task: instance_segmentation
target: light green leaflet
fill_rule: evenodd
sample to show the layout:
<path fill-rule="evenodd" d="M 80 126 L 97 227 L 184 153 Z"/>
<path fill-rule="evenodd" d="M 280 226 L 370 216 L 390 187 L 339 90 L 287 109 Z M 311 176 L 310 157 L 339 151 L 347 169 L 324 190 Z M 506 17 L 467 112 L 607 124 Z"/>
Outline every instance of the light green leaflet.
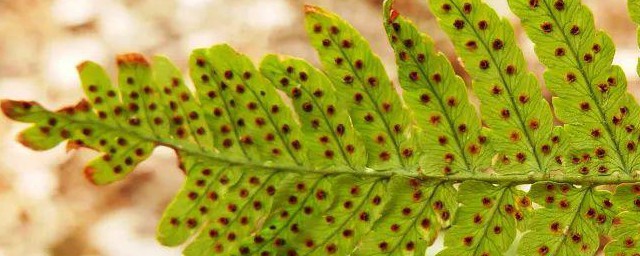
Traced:
<path fill-rule="evenodd" d="M 428 246 L 432 244 L 437 237 L 439 230 L 449 226 L 457 208 L 457 204 L 454 199 L 455 190 L 451 184 L 445 182 L 421 184 L 414 179 L 396 178 L 391 180 L 388 189 L 393 200 L 388 203 L 382 217 L 376 224 L 372 232 L 362 243 L 356 255 L 407 255 L 422 254 Z"/>
<path fill-rule="evenodd" d="M 257 226 L 261 225 L 263 218 L 271 212 L 271 204 L 277 200 L 276 195 L 285 177 L 283 173 L 274 172 L 255 175 L 244 175 L 239 179 L 234 179 L 229 176 L 232 172 L 239 173 L 242 169 L 230 169 L 228 174 L 218 179 L 221 185 L 215 184 L 205 198 L 207 210 L 206 215 L 207 220 L 206 225 L 195 239 L 184 251 L 184 255 L 201 255 L 234 254 L 245 251 L 246 247 L 242 245 L 242 241 L 250 237 L 255 231 Z M 194 210 L 199 208 L 194 206 Z M 226 185 L 222 184 L 224 180 Z"/>
<path fill-rule="evenodd" d="M 502 19 L 487 5 L 478 0 L 469 1 L 461 0 L 435 0 L 428 3 L 443 29 L 451 39 L 467 70 L 473 76 L 473 89 L 481 102 L 481 111 L 487 126 L 491 129 L 489 135 L 497 152 L 501 154 L 496 171 L 510 173 L 523 173 L 532 171 L 547 172 L 558 168 L 558 152 L 561 140 L 558 129 L 553 127 L 553 118 L 549 105 L 542 97 L 540 88 L 534 76 L 527 69 L 523 54 L 516 44 L 513 29 L 507 21 Z"/>
<path fill-rule="evenodd" d="M 262 229 L 244 242 L 247 249 L 253 252 L 271 252 L 277 255 L 297 253 L 303 255 L 325 255 L 329 254 L 342 255 L 352 252 L 364 235 L 371 229 L 371 225 L 377 220 L 383 207 L 381 197 L 388 198 L 383 193 L 384 186 L 379 179 L 372 179 L 362 180 L 352 176 L 324 177 L 291 175 L 285 182 L 282 191 L 275 200 L 273 214 L 266 219 Z"/>
<path fill-rule="evenodd" d="M 218 92 L 227 102 L 228 110 L 236 115 L 235 122 L 235 128 L 239 137 L 239 143 L 246 148 L 251 148 L 251 153 L 260 160 L 272 160 L 280 162 L 290 162 L 297 165 L 302 165 L 305 159 L 302 153 L 303 144 L 301 137 L 299 125 L 293 120 L 290 110 L 284 104 L 274 88 L 256 69 L 251 61 L 247 57 L 240 54 L 227 45 L 217 45 L 208 50 L 209 62 L 212 68 L 213 81 L 217 82 Z M 267 134 L 272 134 L 274 138 L 269 138 Z"/>
<path fill-rule="evenodd" d="M 411 168 L 415 166 L 417 150 L 410 117 L 389 79 L 379 58 L 373 53 L 364 38 L 350 25 L 336 15 L 316 7 L 308 6 L 305 9 L 305 23 L 312 45 L 318 52 L 322 63 L 329 77 L 336 87 L 339 100 L 347 103 L 355 127 L 362 136 L 369 154 L 368 165 L 375 169 Z"/>
<path fill-rule="evenodd" d="M 184 247 L 183 255 L 422 255 L 443 231 L 445 248 L 436 255 L 598 255 L 640 255 L 640 181 L 637 177 L 638 104 L 626 91 L 626 80 L 620 68 L 611 64 L 614 49 L 609 36 L 595 30 L 591 13 L 578 0 L 509 0 L 510 6 L 521 19 L 536 47 L 536 53 L 546 67 L 545 82 L 554 95 L 554 110 L 563 125 L 555 126 L 551 111 L 534 76 L 527 71 L 524 56 L 516 44 L 512 27 L 481 0 L 430 0 L 429 4 L 472 77 L 472 88 L 480 100 L 481 118 L 470 102 L 464 83 L 430 38 L 392 7 L 393 0 L 384 1 L 383 25 L 396 58 L 399 87 L 394 87 L 378 58 L 361 35 L 339 16 L 314 6 L 305 6 L 305 27 L 324 69 L 319 69 L 298 58 L 267 54 L 258 66 L 225 43 L 193 51 L 189 60 L 189 74 L 196 90 L 190 91 L 180 70 L 164 56 L 147 61 L 141 54 L 118 55 L 117 88 L 100 65 L 88 61 L 77 66 L 86 98 L 73 106 L 50 112 L 35 102 L 3 100 L 0 108 L 10 119 L 33 124 L 18 135 L 19 142 L 35 150 L 48 150 L 67 140 L 67 148 L 89 147 L 101 153 L 84 169 L 88 179 L 97 184 L 108 184 L 126 176 L 159 145 L 175 149 L 186 177 L 183 187 L 165 211 L 156 233 L 161 244 Z M 633 20 L 638 22 L 639 0 L 628 1 Z"/>
<path fill-rule="evenodd" d="M 336 92 L 330 80 L 322 73 L 301 59 L 280 59 L 273 54 L 264 58 L 261 65 L 261 71 L 277 88 L 286 93 L 293 100 L 293 104 L 302 124 L 303 131 L 308 137 L 308 158 L 318 168 L 336 167 L 334 168 L 344 167 L 354 170 L 362 170 L 367 160 L 366 152 L 349 118 L 346 106 L 335 97 Z"/>
<path fill-rule="evenodd" d="M 639 24 L 640 24 L 640 1 L 636 0 L 628 0 L 627 3 L 627 7 L 631 17 L 634 23 Z M 638 33 L 639 30 L 640 32 L 640 28 L 638 29 L 637 30 L 637 40 L 639 46 L 640 44 L 640 33 Z M 640 76 L 640 57 L 639 59 L 639 65 L 637 65 L 637 72 Z"/>
<path fill-rule="evenodd" d="M 566 123 L 565 128 L 568 136 L 576 139 L 572 146 L 571 159 L 576 171 L 584 175 L 602 175 L 617 172 L 631 175 L 637 168 L 640 161 L 637 150 L 638 134 L 637 130 L 640 110 L 637 103 L 626 90 L 626 79 L 620 67 L 611 64 L 615 49 L 610 37 L 603 32 L 596 30 L 591 12 L 578 1 L 539 0 L 541 1 L 509 1 L 511 8 L 521 19 L 528 35 L 535 44 L 535 50 L 540 60 L 548 69 L 545 73 L 546 86 L 555 94 L 553 101 L 556 114 L 560 120 Z"/>
<path fill-rule="evenodd" d="M 522 53 L 516 45 L 511 26 L 506 22 L 502 21 L 492 9 L 479 1 L 469 1 L 444 0 L 430 2 L 430 6 L 445 31 L 452 39 L 468 70 L 474 77 L 474 89 L 481 102 L 481 111 L 490 130 L 489 135 L 500 156 L 495 170 L 501 173 L 524 173 L 532 171 L 547 172 L 559 167 L 557 153 L 560 148 L 560 137 L 553 134 L 552 116 L 547 102 L 543 99 L 535 78 L 527 70 Z M 496 187 L 488 183 L 474 182 L 464 182 L 459 189 L 459 201 L 462 205 L 451 229 L 445 236 L 445 249 L 438 255 L 497 255 L 506 253 L 516 236 L 517 224 L 523 229 L 531 204 L 529 199 L 524 196 L 524 192 L 508 185 Z"/>
<path fill-rule="evenodd" d="M 610 232 L 613 241 L 606 246 L 604 252 L 605 250 L 606 255 L 633 255 L 640 254 L 640 234 L 637 229 L 640 228 L 640 200 L 640 184 L 629 184 L 621 185 L 617 187 L 611 201 L 625 212 L 620 213 L 613 221 L 613 225 Z"/>
<path fill-rule="evenodd" d="M 211 149 L 213 145 L 213 136 L 205 120 L 204 112 L 194 100 L 189 90 L 181 79 L 182 75 L 177 67 L 164 57 L 155 57 L 153 62 L 154 64 L 153 75 L 163 106 L 170 106 L 164 108 L 166 112 L 166 116 L 171 116 L 176 126 L 172 126 L 171 134 L 175 134 L 178 139 L 188 140 L 192 143 L 198 144 L 203 151 L 207 151 Z"/>
<path fill-rule="evenodd" d="M 217 150 L 230 158 L 235 158 L 241 160 L 250 160 L 256 156 L 249 145 L 240 143 L 240 132 L 238 128 L 238 119 L 237 115 L 231 106 L 231 99 L 225 91 L 224 95 L 220 90 L 221 86 L 221 78 L 215 74 L 210 62 L 207 49 L 198 49 L 193 51 L 189 62 L 191 79 L 195 86 L 199 101 L 203 109 L 209 110 L 204 112 L 204 117 L 212 132 L 214 139 L 214 145 Z M 162 91 L 166 94 L 174 94 L 173 88 L 166 88 Z M 182 120 L 178 119 L 173 119 L 174 123 Z M 185 98 L 190 95 L 186 94 Z"/>
<path fill-rule="evenodd" d="M 396 53 L 396 62 L 399 66 L 398 71 L 399 80 L 403 90 L 403 97 L 413 111 L 421 133 L 422 150 L 424 151 L 421 167 L 423 172 L 450 174 L 455 171 L 475 172 L 484 170 L 490 163 L 493 151 L 487 147 L 487 137 L 481 133 L 481 125 L 474 108 L 468 101 L 465 87 L 462 79 L 456 76 L 452 67 L 446 57 L 436 51 L 432 40 L 425 35 L 420 33 L 414 25 L 391 8 L 393 1 L 385 1 L 385 26 L 391 45 Z"/>
<path fill-rule="evenodd" d="M 446 233 L 445 240 L 446 249 L 437 255 L 503 255 L 511 245 L 516 236 L 516 229 L 524 230 L 524 222 L 528 217 L 532 207 L 531 200 L 521 191 L 514 187 L 504 186 L 495 186 L 491 184 L 480 182 L 470 181 L 461 184 L 458 195 L 458 202 L 462 205 L 456 214 L 453 227 Z"/>
<path fill-rule="evenodd" d="M 523 236 L 519 244 L 518 253 L 522 255 L 595 255 L 600 245 L 600 238 L 606 235 L 611 227 L 613 218 L 616 213 L 616 208 L 611 200 L 611 193 L 589 187 L 577 188 L 569 184 L 549 183 L 543 182 L 534 184 L 531 188 L 529 195 L 532 201 L 543 207 L 534 211 L 532 220 L 529 224 L 531 231 Z"/>

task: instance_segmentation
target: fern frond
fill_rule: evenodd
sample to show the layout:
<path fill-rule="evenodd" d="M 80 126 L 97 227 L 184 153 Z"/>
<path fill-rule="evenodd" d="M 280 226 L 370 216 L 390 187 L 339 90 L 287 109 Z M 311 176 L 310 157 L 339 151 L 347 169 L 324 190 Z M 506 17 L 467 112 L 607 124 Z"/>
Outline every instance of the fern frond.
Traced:
<path fill-rule="evenodd" d="M 252 62 L 229 47 L 224 45 L 211 47 L 203 53 L 194 53 L 195 64 L 191 69 L 202 70 L 199 78 L 202 83 L 197 86 L 200 91 L 209 90 L 206 94 L 209 99 L 221 98 L 222 108 L 215 108 L 213 118 L 218 118 L 222 132 L 232 134 L 233 141 L 239 142 L 244 156 L 251 161 L 271 161 L 288 162 L 293 165 L 301 165 L 305 163 L 306 141 L 302 139 L 299 126 L 293 119 L 292 114 L 282 101 L 275 89 L 253 66 Z M 216 253 L 227 253 L 244 252 L 249 249 L 241 244 L 255 232 L 255 227 L 264 221 L 260 216 L 265 216 L 272 212 L 271 205 L 276 192 L 288 182 L 287 173 L 276 170 L 258 174 L 254 168 L 239 167 L 231 168 L 239 177 L 236 183 L 226 175 L 220 178 L 220 182 L 229 183 L 229 188 L 220 190 L 215 186 L 202 193 L 190 190 L 188 181 L 183 189 L 190 197 L 177 198 L 168 209 L 162 223 L 170 227 L 165 229 L 161 223 L 159 233 L 160 238 L 165 236 L 165 232 L 182 235 L 174 244 L 182 243 L 191 234 L 170 226 L 176 226 L 173 220 L 174 216 L 185 216 L 185 214 L 175 214 L 183 209 L 187 198 L 196 203 L 190 203 L 192 212 L 199 213 L 194 209 L 226 208 L 226 211 L 218 211 L 210 213 L 200 211 L 200 215 L 205 215 L 206 226 L 194 242 L 185 249 L 185 253 L 192 255 L 206 255 Z M 213 206 L 201 205 L 202 201 L 221 201 Z M 306 178 L 320 180 L 319 176 L 307 176 Z M 194 192 L 196 198 L 206 198 L 203 200 L 193 199 Z M 202 182 L 202 177 L 194 182 Z M 211 89 L 210 83 L 214 84 Z"/>
<path fill-rule="evenodd" d="M 16 120 L 34 123 L 32 127 L 22 132 L 19 136 L 21 143 L 31 148 L 42 150 L 48 149 L 66 140 L 70 140 L 68 147 L 73 148 L 81 146 L 92 148 L 104 154 L 89 163 L 85 169 L 85 173 L 89 180 L 97 184 L 106 184 L 123 178 L 140 162 L 147 158 L 160 138 L 169 137 L 168 120 L 163 118 L 162 104 L 156 94 L 158 90 L 152 82 L 150 66 L 140 55 L 122 55 L 118 57 L 119 81 L 127 89 L 115 90 L 103 69 L 94 63 L 86 62 L 78 66 L 80 77 L 89 101 L 83 101 L 72 107 L 68 107 L 56 112 L 50 112 L 33 102 L 4 102 L 3 111 Z"/>
<path fill-rule="evenodd" d="M 314 6 L 305 6 L 305 25 L 313 47 L 317 50 L 326 72 L 338 91 L 338 99 L 347 103 L 355 127 L 361 135 L 369 154 L 368 167 L 379 170 L 402 168 L 408 169 L 415 168 L 418 151 L 412 126 L 412 121 L 388 77 L 380 60 L 371 50 L 367 42 L 353 27 L 336 15 Z"/>
<path fill-rule="evenodd" d="M 458 0 L 436 0 L 429 2 L 430 7 L 443 29 L 451 39 L 467 70 L 473 76 L 473 89 L 480 100 L 483 118 L 490 130 L 490 137 L 497 152 L 501 154 L 499 162 L 495 167 L 497 172 L 508 173 L 547 172 L 559 168 L 557 161 L 559 136 L 553 135 L 553 118 L 549 105 L 542 97 L 540 88 L 534 76 L 527 69 L 523 54 L 516 44 L 512 27 L 507 21 L 498 17 L 494 10 L 479 0 L 468 1 Z"/>
<path fill-rule="evenodd" d="M 432 0 L 429 4 L 466 64 L 481 103 L 482 122 L 469 100 L 464 83 L 430 38 L 392 7 L 393 0 L 384 2 L 384 27 L 396 57 L 402 100 L 386 74 L 379 58 L 355 29 L 336 15 L 314 6 L 306 6 L 306 29 L 325 69 L 321 70 L 298 58 L 267 55 L 258 70 L 249 58 L 225 44 L 193 51 L 189 62 L 195 93 L 188 89 L 179 69 L 164 57 L 155 57 L 151 63 L 138 53 L 118 56 L 118 88 L 114 87 L 104 69 L 88 61 L 77 67 L 87 99 L 74 106 L 51 112 L 34 102 L 3 100 L 0 108 L 8 118 L 33 125 L 19 134 L 18 141 L 35 150 L 46 150 L 66 141 L 69 149 L 84 147 L 95 149 L 101 155 L 89 163 L 84 173 L 95 184 L 106 184 L 124 178 L 159 145 L 175 150 L 187 180 L 165 211 L 157 232 L 159 242 L 170 247 L 184 244 L 184 255 L 421 255 L 445 229 L 443 255 L 502 255 L 517 249 L 519 255 L 594 255 L 602 250 L 608 255 L 639 253 L 640 186 L 635 172 L 639 161 L 636 154 L 638 105 L 626 91 L 623 71 L 611 64 L 614 49 L 609 37 L 595 30 L 590 12 L 576 0 L 510 0 L 511 7 L 521 17 L 536 46 L 536 52 L 549 69 L 544 78 L 554 94 L 555 113 L 568 124 L 555 127 L 549 104 L 543 99 L 536 79 L 527 70 L 522 52 L 517 48 L 512 27 L 480 0 Z M 635 20 L 640 4 L 632 0 L 628 3 Z M 619 185 L 613 195 L 603 185 Z M 520 185 L 533 184 L 527 194 Z"/>
<path fill-rule="evenodd" d="M 553 101 L 557 117 L 566 123 L 565 128 L 568 136 L 575 138 L 572 148 L 572 157 L 573 169 L 581 174 L 588 175 L 603 175 L 615 172 L 632 175 L 640 163 L 637 150 L 638 126 L 638 116 L 640 109 L 637 103 L 626 90 L 626 78 L 620 67 L 611 64 L 615 50 L 610 37 L 603 32 L 596 30 L 591 12 L 578 1 L 563 1 L 544 0 L 528 2 L 520 1 L 509 1 L 511 8 L 521 19 L 528 35 L 535 44 L 535 50 L 540 60 L 549 69 L 545 73 L 546 84 L 555 95 Z"/>
<path fill-rule="evenodd" d="M 421 165 L 422 171 L 426 173 L 438 173 L 451 174 L 458 171 L 471 172 L 480 172 L 489 167 L 493 151 L 487 144 L 487 138 L 482 133 L 480 121 L 473 106 L 469 102 L 463 80 L 455 74 L 453 68 L 444 55 L 436 51 L 433 41 L 427 36 L 419 32 L 415 26 L 392 8 L 393 1 L 385 1 L 384 16 L 387 34 L 396 54 L 396 62 L 398 66 L 398 75 L 403 91 L 403 97 L 413 112 L 421 132 L 421 138 L 423 154 Z"/>

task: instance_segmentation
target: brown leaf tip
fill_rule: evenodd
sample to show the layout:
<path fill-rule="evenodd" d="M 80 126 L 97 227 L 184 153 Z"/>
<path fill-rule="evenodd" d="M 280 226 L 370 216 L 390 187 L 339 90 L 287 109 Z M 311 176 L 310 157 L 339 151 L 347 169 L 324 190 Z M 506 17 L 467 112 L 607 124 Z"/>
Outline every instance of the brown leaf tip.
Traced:
<path fill-rule="evenodd" d="M 400 14 L 397 10 L 392 7 L 391 6 L 390 12 L 389 23 L 393 23 L 400 15 Z"/>
<path fill-rule="evenodd" d="M 12 117 L 14 114 L 13 110 L 15 105 L 16 101 L 6 100 L 2 100 L 0 103 L 0 107 L 5 116 L 10 117 Z"/>
<path fill-rule="evenodd" d="M 70 151 L 82 148 L 84 145 L 85 147 L 84 143 L 80 143 L 79 141 L 71 140 L 67 143 L 66 150 L 66 152 L 70 152 Z"/>
<path fill-rule="evenodd" d="M 77 71 L 80 73 L 86 68 L 86 66 L 90 64 L 92 62 L 88 61 L 84 61 L 82 62 L 76 66 Z"/>
<path fill-rule="evenodd" d="M 38 103 L 33 101 L 26 101 L 6 100 L 2 100 L 0 103 L 0 108 L 4 114 L 6 116 L 12 119 L 15 119 L 22 115 L 33 107 L 38 105 Z"/>
<path fill-rule="evenodd" d="M 19 133 L 16 137 L 16 141 L 17 141 L 22 145 L 28 148 L 30 148 L 36 150 L 38 149 L 32 145 L 34 144 L 28 140 L 25 136 L 24 133 Z"/>
<path fill-rule="evenodd" d="M 136 64 L 145 66 L 149 66 L 149 63 L 143 55 L 138 53 L 125 53 L 127 54 L 122 54 L 117 56 L 116 61 L 117 61 L 117 65 L 120 66 L 128 64 L 132 64 L 136 65 Z"/>
<path fill-rule="evenodd" d="M 305 14 L 320 13 L 324 12 L 323 11 L 320 7 L 312 5 L 306 4 L 304 6 L 304 10 Z"/>
<path fill-rule="evenodd" d="M 84 172 L 85 178 L 93 184 L 95 185 L 99 185 L 98 184 L 94 178 L 94 174 L 95 174 L 97 170 L 95 168 L 88 166 L 84 169 Z"/>

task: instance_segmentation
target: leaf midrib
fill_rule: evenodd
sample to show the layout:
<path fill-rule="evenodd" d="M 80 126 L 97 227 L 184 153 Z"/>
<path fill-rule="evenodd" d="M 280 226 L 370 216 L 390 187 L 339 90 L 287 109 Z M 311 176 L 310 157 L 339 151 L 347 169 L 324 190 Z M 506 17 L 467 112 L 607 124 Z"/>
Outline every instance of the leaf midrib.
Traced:
<path fill-rule="evenodd" d="M 55 113 L 44 110 L 48 115 L 54 115 L 71 123 L 76 123 L 97 126 L 107 130 L 112 130 L 118 132 L 124 132 L 155 144 L 169 147 L 177 151 L 181 151 L 215 161 L 228 164 L 231 166 L 240 166 L 246 168 L 252 168 L 252 171 L 260 171 L 264 170 L 273 171 L 283 171 L 304 174 L 320 174 L 333 175 L 348 174 L 363 177 L 374 177 L 389 178 L 395 176 L 401 176 L 419 179 L 423 181 L 432 180 L 436 180 L 452 182 L 459 182 L 470 180 L 483 181 L 493 183 L 532 184 L 536 182 L 547 181 L 561 183 L 567 183 L 579 185 L 601 185 L 610 184 L 633 183 L 640 181 L 640 180 L 632 177 L 616 175 L 602 176 L 588 176 L 568 175 L 561 172 L 557 173 L 535 173 L 525 174 L 503 175 L 479 173 L 467 174 L 469 173 L 459 173 L 451 175 L 437 175 L 421 173 L 413 169 L 409 170 L 401 169 L 390 169 L 382 171 L 368 171 L 362 170 L 354 171 L 335 169 L 316 169 L 305 166 L 286 165 L 286 166 L 270 164 L 271 162 L 260 163 L 230 159 L 219 153 L 206 152 L 195 146 L 191 143 L 187 143 L 170 138 L 155 138 L 130 129 L 100 122 L 96 122 L 94 117 L 90 120 L 81 119 L 59 113 Z"/>

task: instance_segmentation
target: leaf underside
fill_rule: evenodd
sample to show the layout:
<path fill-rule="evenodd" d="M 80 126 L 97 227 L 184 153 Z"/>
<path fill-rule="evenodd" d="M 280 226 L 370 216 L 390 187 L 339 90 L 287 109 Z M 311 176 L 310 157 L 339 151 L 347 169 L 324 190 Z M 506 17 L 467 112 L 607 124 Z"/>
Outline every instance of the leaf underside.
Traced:
<path fill-rule="evenodd" d="M 615 49 L 610 36 L 596 29 L 591 12 L 579 0 L 508 0 L 510 8 L 519 17 L 540 61 L 545 65 L 544 82 L 553 95 L 552 105 L 542 96 L 540 83 L 529 70 L 510 23 L 481 0 L 431 0 L 428 4 L 472 78 L 471 88 L 479 100 L 479 112 L 470 101 L 465 84 L 431 38 L 393 8 L 392 0 L 383 3 L 383 25 L 394 52 L 401 93 L 393 85 L 380 60 L 357 30 L 337 15 L 315 6 L 305 6 L 305 26 L 313 48 L 318 52 L 322 68 L 316 68 L 304 60 L 288 56 L 266 55 L 258 65 L 226 44 L 193 50 L 189 62 L 189 76 L 196 90 L 189 90 L 181 71 L 168 59 L 158 55 L 150 61 L 138 53 L 117 56 L 118 73 L 114 83 L 100 65 L 88 61 L 77 66 L 86 98 L 75 105 L 51 112 L 35 102 L 2 100 L 2 112 L 13 120 L 33 124 L 18 135 L 19 142 L 35 150 L 48 150 L 65 141 L 69 150 L 85 146 L 101 153 L 87 164 L 84 173 L 94 184 L 107 184 L 123 179 L 158 146 L 174 148 L 186 177 L 183 187 L 165 211 L 156 233 L 159 242 L 170 247 L 185 244 L 184 255 L 421 255 L 444 232 L 444 249 L 437 255 L 598 255 L 640 255 L 640 183 L 635 184 L 640 160 L 637 150 L 640 107 L 626 89 L 628 83 L 620 67 L 612 64 Z M 629 0 L 628 5 L 633 21 L 640 24 L 640 0 Z"/>

